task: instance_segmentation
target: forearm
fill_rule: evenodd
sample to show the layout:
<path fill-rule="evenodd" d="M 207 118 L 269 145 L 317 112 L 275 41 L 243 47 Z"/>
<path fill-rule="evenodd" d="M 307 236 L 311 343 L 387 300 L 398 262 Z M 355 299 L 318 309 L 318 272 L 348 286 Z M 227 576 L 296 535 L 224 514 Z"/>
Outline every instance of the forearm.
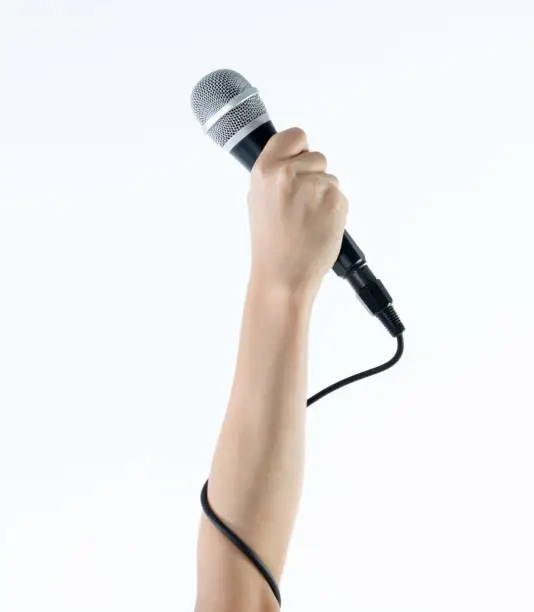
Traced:
<path fill-rule="evenodd" d="M 281 576 L 300 500 L 304 468 L 308 331 L 312 300 L 309 294 L 297 294 L 265 287 L 253 278 L 249 284 L 243 316 L 238 359 L 229 404 L 212 463 L 208 490 L 210 503 L 218 514 L 260 557 L 278 581 Z"/>
<path fill-rule="evenodd" d="M 337 177 L 325 172 L 327 163 L 324 154 L 309 149 L 305 133 L 296 127 L 271 136 L 252 170 L 248 199 L 252 245 L 252 272 L 243 317 L 237 366 L 229 403 L 212 464 L 207 491 L 209 503 L 221 520 L 257 554 L 278 582 L 281 577 L 301 495 L 304 467 L 307 376 L 308 334 L 312 304 L 324 276 L 332 268 L 340 251 L 349 203 L 339 190 Z M 199 532 L 197 612 L 254 612 L 274 610 L 278 603 L 266 582 L 250 561 L 203 515 Z"/>

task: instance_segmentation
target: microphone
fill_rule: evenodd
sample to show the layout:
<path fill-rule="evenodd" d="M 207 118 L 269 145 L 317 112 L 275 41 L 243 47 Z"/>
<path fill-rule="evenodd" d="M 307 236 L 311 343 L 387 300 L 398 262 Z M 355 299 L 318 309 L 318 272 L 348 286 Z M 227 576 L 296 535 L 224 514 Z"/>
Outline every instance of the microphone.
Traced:
<path fill-rule="evenodd" d="M 191 104 L 193 112 L 206 134 L 217 144 L 237 159 L 242 165 L 251 170 L 268 141 L 277 132 L 257 89 L 238 72 L 227 69 L 220 69 L 211 72 L 205 76 L 194 86 L 191 96 Z M 404 332 L 405 328 L 392 305 L 392 298 L 381 281 L 370 270 L 363 252 L 345 229 L 339 255 L 333 267 L 334 272 L 340 277 L 347 280 L 368 310 L 379 319 L 393 337 L 397 337 Z"/>

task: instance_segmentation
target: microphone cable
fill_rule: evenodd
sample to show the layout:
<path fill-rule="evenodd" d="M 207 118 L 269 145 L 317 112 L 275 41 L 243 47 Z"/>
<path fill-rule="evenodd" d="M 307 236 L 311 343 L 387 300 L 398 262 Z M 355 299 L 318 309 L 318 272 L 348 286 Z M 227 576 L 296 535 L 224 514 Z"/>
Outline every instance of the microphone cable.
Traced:
<path fill-rule="evenodd" d="M 280 606 L 281 606 L 281 597 L 279 588 L 272 574 L 251 548 L 232 531 L 217 515 L 211 507 L 208 500 L 208 479 L 204 485 L 201 492 L 201 501 L 202 507 L 206 515 L 219 530 L 249 559 L 262 575 L 269 585 Z M 404 342 L 403 335 L 399 334 L 397 337 L 397 350 L 394 356 L 390 360 L 383 364 L 343 379 L 327 387 L 314 395 L 307 400 L 307 407 L 324 397 L 330 393 L 354 382 L 358 381 L 389 369 L 399 361 L 404 351 Z"/>

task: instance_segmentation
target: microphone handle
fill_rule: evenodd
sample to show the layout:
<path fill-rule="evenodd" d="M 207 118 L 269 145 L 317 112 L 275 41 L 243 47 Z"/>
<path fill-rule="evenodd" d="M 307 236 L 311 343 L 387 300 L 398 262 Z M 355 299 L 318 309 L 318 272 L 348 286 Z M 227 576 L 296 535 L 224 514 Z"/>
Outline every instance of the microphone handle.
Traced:
<path fill-rule="evenodd" d="M 339 255 L 333 267 L 334 272 L 340 277 L 347 280 L 363 303 L 372 314 L 378 317 L 393 337 L 397 337 L 406 329 L 392 306 L 392 298 L 381 281 L 377 279 L 368 266 L 363 252 L 345 229 Z M 257 127 L 229 151 L 238 160 L 250 171 L 270 138 L 277 132 L 273 124 L 270 120 Z"/>

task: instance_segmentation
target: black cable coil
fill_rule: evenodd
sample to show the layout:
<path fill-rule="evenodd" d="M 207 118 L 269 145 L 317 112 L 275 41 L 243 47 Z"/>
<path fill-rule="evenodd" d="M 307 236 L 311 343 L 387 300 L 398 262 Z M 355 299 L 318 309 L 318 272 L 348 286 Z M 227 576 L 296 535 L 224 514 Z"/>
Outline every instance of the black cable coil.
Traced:
<path fill-rule="evenodd" d="M 208 517 L 223 534 L 252 562 L 268 583 L 281 607 L 281 597 L 279 588 L 272 574 L 251 548 L 242 540 L 228 527 L 224 523 L 216 514 L 210 506 L 208 498 L 208 479 L 201 490 L 201 502 L 203 510 Z M 307 406 L 309 406 L 330 393 L 352 383 L 362 379 L 384 371 L 390 368 L 400 360 L 404 350 L 404 345 L 403 334 L 397 336 L 398 347 L 395 355 L 387 362 L 381 365 L 343 379 L 327 387 L 314 395 L 307 400 Z"/>

